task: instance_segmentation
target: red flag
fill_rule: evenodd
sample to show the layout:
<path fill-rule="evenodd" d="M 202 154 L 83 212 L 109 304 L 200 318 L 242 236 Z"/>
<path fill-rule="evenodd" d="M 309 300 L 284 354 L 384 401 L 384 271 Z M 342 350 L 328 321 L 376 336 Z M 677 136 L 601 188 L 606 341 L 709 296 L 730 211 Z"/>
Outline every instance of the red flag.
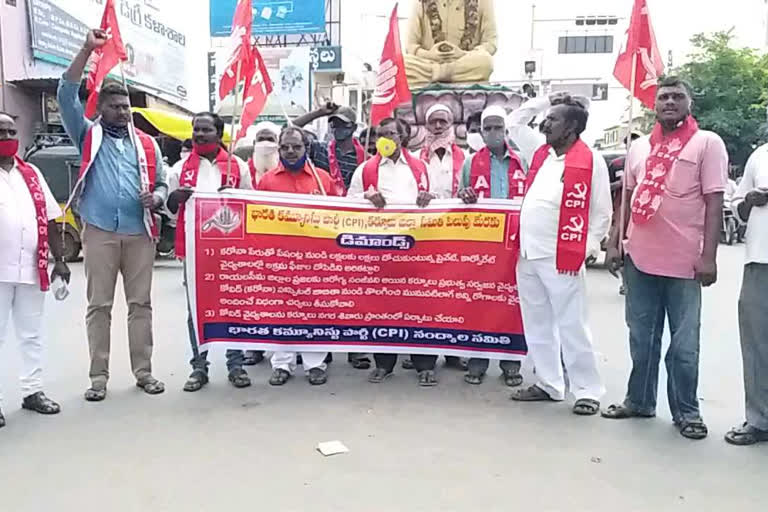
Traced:
<path fill-rule="evenodd" d="M 251 77 L 246 77 L 246 88 L 242 114 L 241 117 L 241 128 L 237 138 L 241 138 L 245 135 L 247 130 L 253 123 L 262 111 L 269 95 L 273 89 L 273 85 L 262 57 L 256 45 L 253 45 L 251 55 L 252 68 L 253 72 Z"/>
<path fill-rule="evenodd" d="M 627 36 L 626 48 L 621 52 L 615 65 L 614 74 L 617 80 L 648 108 L 654 109 L 658 78 L 662 75 L 664 68 L 662 57 L 659 50 L 651 23 L 646 0 L 635 0 Z M 631 84 L 633 58 L 636 54 L 636 70 L 634 91 Z"/>
<path fill-rule="evenodd" d="M 221 78 L 219 86 L 219 94 L 221 101 L 233 90 L 237 87 L 237 70 L 240 65 L 240 79 L 254 74 L 251 50 L 251 41 L 253 14 L 252 9 L 252 0 L 238 0 L 233 19 L 231 35 L 229 41 L 229 54 L 225 70 Z"/>
<path fill-rule="evenodd" d="M 85 115 L 90 118 L 96 113 L 100 89 L 105 78 L 114 67 L 121 61 L 127 61 L 126 52 L 120 34 L 117 17 L 114 6 L 114 0 L 107 0 L 100 27 L 107 35 L 107 41 L 105 45 L 92 52 L 90 69 L 86 83 L 87 89 L 90 93 L 86 104 Z"/>
<path fill-rule="evenodd" d="M 411 100 L 411 94 L 406 77 L 403 54 L 401 49 L 397 11 L 398 6 L 396 3 L 390 18 L 390 28 L 384 47 L 377 76 L 376 87 L 372 101 L 371 114 L 371 124 L 375 126 L 383 119 L 390 116 L 397 106 Z"/>

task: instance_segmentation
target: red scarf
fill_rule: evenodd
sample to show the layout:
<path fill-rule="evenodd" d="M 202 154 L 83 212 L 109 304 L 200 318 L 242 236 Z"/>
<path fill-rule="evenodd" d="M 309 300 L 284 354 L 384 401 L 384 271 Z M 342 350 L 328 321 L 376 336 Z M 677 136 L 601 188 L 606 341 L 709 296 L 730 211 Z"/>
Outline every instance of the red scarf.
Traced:
<path fill-rule="evenodd" d="M 580 138 L 566 154 L 563 181 L 564 185 L 561 205 L 557 239 L 556 266 L 558 273 L 577 275 L 585 261 L 589 224 L 589 211 L 591 196 L 591 185 L 593 170 L 593 152 Z M 551 147 L 545 144 L 534 155 L 527 179 L 526 192 L 530 189 L 540 168 L 549 156 Z"/>
<path fill-rule="evenodd" d="M 681 126 L 668 135 L 664 134 L 661 126 L 657 121 L 650 138 L 651 152 L 646 161 L 646 167 L 644 175 L 638 185 L 632 204 L 632 221 L 636 224 L 643 224 L 649 221 L 656 213 L 662 204 L 666 187 L 666 179 L 682 151 L 698 130 L 698 124 L 692 116 L 688 116 Z"/>
<path fill-rule="evenodd" d="M 334 187 L 335 195 L 340 197 L 345 196 L 347 191 L 342 175 L 336 152 L 337 144 L 337 140 L 332 140 L 328 147 L 329 171 Z M 365 160 L 366 155 L 363 147 L 357 140 L 353 138 L 353 142 L 357 160 L 357 165 L 362 164 Z"/>
<path fill-rule="evenodd" d="M 488 198 L 492 197 L 490 184 L 491 178 L 491 150 L 486 146 L 476 153 L 472 158 L 470 178 L 470 185 L 480 197 L 484 197 Z M 526 188 L 526 175 L 523 169 L 522 163 L 518 155 L 507 146 L 507 151 L 510 157 L 510 161 L 508 169 L 508 198 L 511 199 L 524 196 Z"/>
<path fill-rule="evenodd" d="M 453 177 L 452 196 L 456 197 L 458 193 L 462 179 L 463 167 L 465 159 L 465 155 L 462 149 L 454 143 L 451 146 L 453 170 Z M 425 162 L 429 162 L 430 158 L 430 148 L 425 145 L 422 149 L 420 155 L 420 159 Z"/>
<path fill-rule="evenodd" d="M 50 288 L 50 282 L 48 272 L 48 258 L 49 252 L 48 229 L 48 219 L 45 195 L 37 173 L 30 165 L 17 156 L 15 158 L 16 165 L 26 184 L 32 198 L 34 204 L 36 215 L 38 232 L 37 265 L 41 291 L 45 292 Z"/>
<path fill-rule="evenodd" d="M 419 192 L 429 192 L 429 180 L 427 168 L 425 163 L 412 157 L 407 150 L 402 149 L 401 153 L 410 167 Z M 382 158 L 381 154 L 377 154 L 374 158 L 370 159 L 365 165 L 363 171 L 363 188 L 365 193 L 371 189 L 378 190 L 379 168 Z"/>
<path fill-rule="evenodd" d="M 240 169 L 237 159 L 233 156 L 231 160 L 231 172 L 227 174 L 229 166 L 228 161 L 228 154 L 223 148 L 219 148 L 215 163 L 221 174 L 221 187 L 240 188 Z M 193 150 L 183 165 L 179 183 L 179 187 L 185 187 L 192 188 L 196 187 L 199 173 L 199 168 L 201 157 L 197 152 Z M 185 204 L 180 204 L 178 214 L 178 218 L 175 236 L 175 254 L 177 258 L 184 259 L 186 255 L 185 240 Z"/>

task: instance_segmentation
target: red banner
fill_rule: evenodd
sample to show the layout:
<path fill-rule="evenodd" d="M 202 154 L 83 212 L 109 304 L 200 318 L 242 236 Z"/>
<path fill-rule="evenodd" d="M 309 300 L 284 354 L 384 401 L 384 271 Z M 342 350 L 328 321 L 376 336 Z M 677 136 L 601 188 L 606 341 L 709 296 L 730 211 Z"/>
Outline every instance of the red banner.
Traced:
<path fill-rule="evenodd" d="M 238 349 L 439 354 L 517 360 L 526 354 L 515 275 L 517 255 L 513 240 L 519 208 L 510 200 L 490 200 L 470 208 L 453 200 L 439 201 L 424 210 L 393 205 L 378 211 L 369 204 L 349 199 L 246 192 L 235 192 L 226 195 L 196 194 L 187 207 L 188 290 L 201 350 L 216 344 Z"/>

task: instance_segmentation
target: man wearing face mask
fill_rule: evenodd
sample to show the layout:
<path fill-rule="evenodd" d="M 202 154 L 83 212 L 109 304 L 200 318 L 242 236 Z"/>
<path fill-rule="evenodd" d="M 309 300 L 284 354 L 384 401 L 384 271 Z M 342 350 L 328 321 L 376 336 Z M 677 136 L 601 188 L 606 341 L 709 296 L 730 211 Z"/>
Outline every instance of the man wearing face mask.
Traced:
<path fill-rule="evenodd" d="M 327 144 L 316 142 L 311 143 L 309 150 L 309 157 L 316 166 L 327 171 L 334 181 L 335 195 L 341 196 L 345 195 L 355 169 L 367 159 L 365 150 L 354 136 L 357 128 L 357 115 L 354 109 L 347 107 L 341 107 L 332 103 L 328 103 L 323 107 L 296 119 L 293 124 L 298 127 L 302 127 L 321 117 L 328 116 L 329 127 L 332 134 L 332 141 Z"/>
<path fill-rule="evenodd" d="M 468 117 L 466 123 L 467 136 L 468 154 L 468 158 L 485 147 L 486 145 L 481 129 L 481 122 L 482 112 L 475 112 Z"/>
<path fill-rule="evenodd" d="M 181 173 L 177 176 L 173 176 L 169 183 L 171 192 L 168 199 L 168 209 L 174 213 L 179 213 L 176 234 L 176 257 L 185 261 L 185 204 L 195 191 L 215 192 L 223 188 L 252 189 L 250 174 L 245 163 L 233 155 L 231 161 L 223 145 L 224 122 L 218 115 L 208 112 L 195 114 L 192 120 L 193 130 L 193 150 L 181 163 Z M 186 392 L 196 392 L 209 382 L 207 352 L 199 350 L 189 298 L 187 295 L 187 322 L 192 354 L 190 362 L 193 370 L 183 388 Z M 243 367 L 244 363 L 244 353 L 240 350 L 226 350 L 228 380 L 237 388 L 243 388 L 251 385 L 251 381 Z M 185 262 L 185 274 L 187 270 Z"/>
<path fill-rule="evenodd" d="M 389 202 L 404 205 L 416 203 L 420 207 L 426 207 L 435 196 L 429 192 L 429 175 L 425 164 L 413 156 L 401 146 L 404 133 L 402 123 L 391 118 L 382 120 L 377 130 L 377 143 L 378 155 L 358 167 L 353 176 L 348 195 L 350 197 L 367 199 L 377 208 L 384 208 Z M 419 373 L 419 384 L 426 387 L 437 385 L 435 370 L 437 355 L 411 355 L 413 365 Z M 369 376 L 369 382 L 379 384 L 392 375 L 397 361 L 397 354 L 374 354 L 376 367 Z"/>
<path fill-rule="evenodd" d="M 333 196 L 337 190 L 329 174 L 321 169 L 317 169 L 308 158 L 307 151 L 309 141 L 304 131 L 295 126 L 287 126 L 282 131 L 279 138 L 280 154 L 280 162 L 277 168 L 265 174 L 256 189 L 260 191 Z M 283 385 L 292 377 L 297 365 L 297 352 L 274 352 L 271 360 L 273 371 L 269 384 L 275 386 Z M 324 385 L 327 381 L 327 366 L 325 362 L 327 353 L 311 352 L 303 352 L 301 358 L 303 367 L 311 385 Z"/>
<path fill-rule="evenodd" d="M 434 104 L 426 113 L 427 136 L 420 154 L 420 159 L 427 163 L 432 193 L 442 199 L 455 197 L 458 192 L 465 156 L 463 150 L 455 143 L 454 116 L 450 108 L 442 104 Z"/>
<path fill-rule="evenodd" d="M 137 386 L 149 394 L 160 394 L 165 386 L 151 375 L 151 358 L 153 347 L 151 290 L 156 238 L 159 232 L 153 213 L 163 206 L 167 195 L 166 174 L 159 148 L 151 137 L 129 126 L 131 113 L 128 90 L 114 83 L 103 85 L 98 100 L 98 118 L 94 123 L 84 117 L 84 109 L 78 96 L 82 74 L 92 52 L 108 43 L 108 33 L 99 29 L 89 31 L 85 43 L 59 82 L 58 101 L 65 129 L 82 154 L 80 175 L 70 202 L 77 198 L 76 208 L 85 226 L 82 235 L 84 253 L 88 303 L 86 322 L 91 361 L 90 370 L 91 387 L 84 393 L 87 401 L 101 401 L 106 397 L 109 368 L 111 314 L 118 271 L 122 274 L 125 295 L 128 306 L 128 332 L 131 364 Z"/>
<path fill-rule="evenodd" d="M 457 196 L 469 205 L 476 203 L 479 197 L 508 199 L 522 198 L 525 191 L 526 176 L 521 160 L 506 142 L 506 111 L 501 106 L 492 106 L 486 108 L 481 114 L 480 122 L 485 146 L 478 150 L 464 165 L 462 183 L 462 187 Z M 464 378 L 467 383 L 475 385 L 481 384 L 489 366 L 489 359 L 473 358 L 468 361 L 468 371 Z M 512 387 L 522 384 L 523 379 L 520 373 L 520 361 L 501 361 L 502 377 L 506 385 Z"/>
<path fill-rule="evenodd" d="M 57 278 L 69 283 L 70 272 L 62 257 L 63 244 L 55 219 L 61 215 L 61 210 L 39 170 L 18 156 L 19 146 L 18 133 L 14 119 L 8 114 L 0 112 L 0 347 L 5 339 L 8 319 L 12 316 L 22 358 L 21 388 L 23 397 L 22 408 L 42 414 L 58 414 L 61 407 L 44 394 L 42 378 L 43 340 L 41 330 L 46 292 Z M 52 272 L 48 274 L 48 253 L 53 255 L 55 263 Z M 0 428 L 5 426 L 0 393 Z"/>
<path fill-rule="evenodd" d="M 268 172 L 277 168 L 279 161 L 278 139 L 280 132 L 280 127 L 272 122 L 264 121 L 254 126 L 255 135 L 252 158 L 249 161 L 249 166 L 252 182 L 255 188 L 261 178 Z"/>
<path fill-rule="evenodd" d="M 599 254 L 601 241 L 609 229 L 612 210 L 607 166 L 602 156 L 588 147 L 580 138 L 587 125 L 588 115 L 585 103 L 564 94 L 547 98 L 530 100 L 509 117 L 511 136 L 531 164 L 524 184 L 516 183 L 525 192 L 519 219 L 519 256 L 517 276 L 522 317 L 528 349 L 536 370 L 536 384 L 513 394 L 511 399 L 519 401 L 562 401 L 565 397 L 564 365 L 568 375 L 570 390 L 576 400 L 573 411 L 577 415 L 593 415 L 599 412 L 600 400 L 605 391 L 599 373 L 588 324 L 585 261 L 591 255 Z M 527 123 L 541 111 L 549 109 L 540 133 L 530 128 Z"/>

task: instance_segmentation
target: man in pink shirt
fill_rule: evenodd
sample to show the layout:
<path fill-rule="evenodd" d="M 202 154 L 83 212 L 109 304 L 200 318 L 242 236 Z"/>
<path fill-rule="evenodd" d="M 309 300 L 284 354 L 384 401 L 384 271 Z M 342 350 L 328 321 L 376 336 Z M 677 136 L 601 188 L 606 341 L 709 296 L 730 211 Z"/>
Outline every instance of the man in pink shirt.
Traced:
<path fill-rule="evenodd" d="M 671 343 L 665 358 L 668 377 L 668 399 L 674 423 L 685 438 L 704 439 L 709 432 L 700 415 L 697 395 L 700 337 L 701 287 L 713 285 L 717 279 L 716 257 L 722 220 L 723 198 L 727 183 L 728 157 L 725 145 L 718 135 L 700 129 L 691 114 L 691 97 L 689 85 L 679 79 L 667 78 L 659 84 L 656 100 L 657 123 L 651 135 L 634 141 L 627 159 L 626 187 L 629 194 L 625 214 L 628 230 L 625 244 L 624 275 L 627 290 L 626 311 L 633 365 L 624 402 L 610 406 L 602 415 L 607 418 L 652 417 L 656 414 L 658 371 L 665 317 L 670 321 Z M 619 230 L 615 229 L 609 243 L 607 261 L 614 272 L 620 267 Z"/>

